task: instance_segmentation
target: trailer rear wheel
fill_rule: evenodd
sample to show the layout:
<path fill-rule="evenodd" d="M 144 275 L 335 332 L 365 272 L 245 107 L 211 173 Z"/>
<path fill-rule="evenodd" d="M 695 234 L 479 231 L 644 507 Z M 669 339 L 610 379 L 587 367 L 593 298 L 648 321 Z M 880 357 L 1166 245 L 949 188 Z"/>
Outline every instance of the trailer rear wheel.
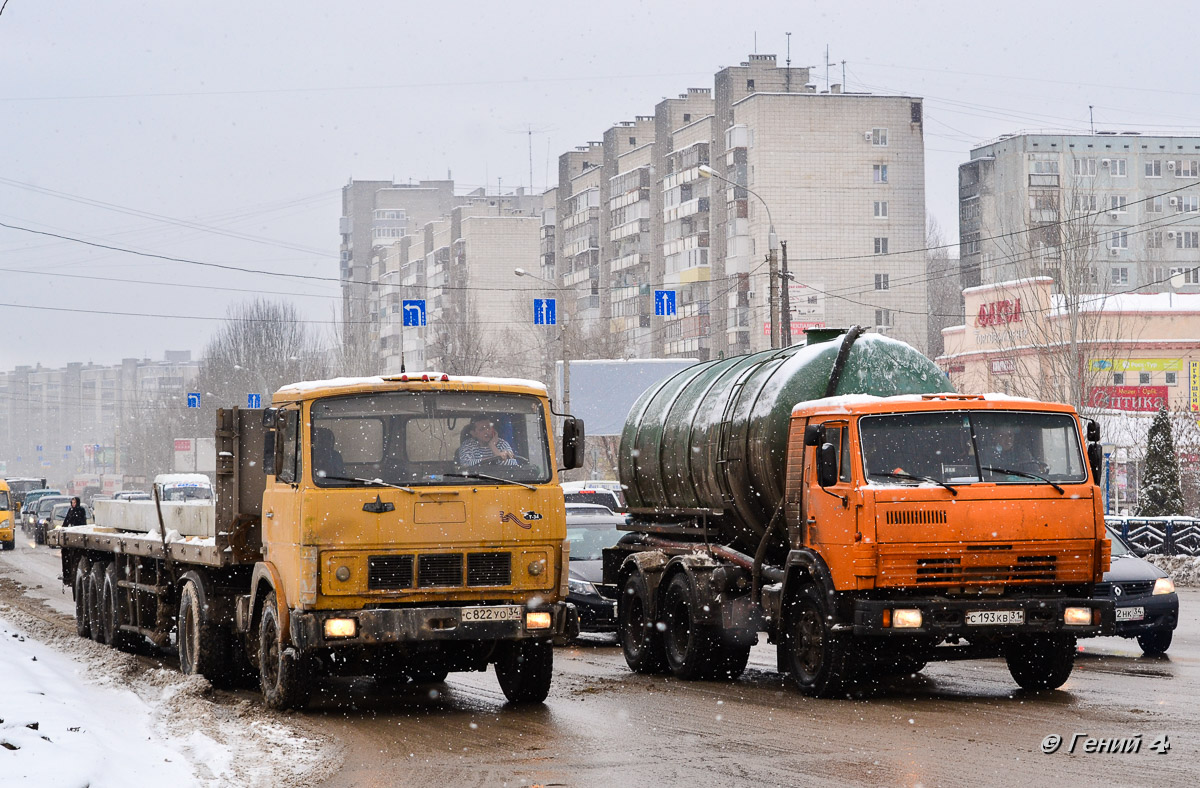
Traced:
<path fill-rule="evenodd" d="M 84 557 L 80 557 L 76 564 L 73 585 L 73 593 L 75 608 L 76 627 L 78 636 L 82 638 L 90 638 L 90 617 L 87 596 L 87 584 L 90 567 L 88 560 Z"/>
<path fill-rule="evenodd" d="M 1005 656 L 1008 667 L 1013 678 L 1023 689 L 1033 690 L 1057 689 L 1067 681 L 1073 669 L 1076 652 L 1076 640 L 1073 635 L 1049 634 L 1014 638 L 1008 643 Z"/>
<path fill-rule="evenodd" d="M 553 670 L 553 650 L 551 641 L 522 640 L 508 642 L 501 645 L 501 653 L 495 664 L 497 679 L 504 694 L 510 703 L 542 703 L 549 694 Z"/>
<path fill-rule="evenodd" d="M 120 603 L 120 588 L 118 584 L 118 575 L 116 563 L 108 565 L 106 570 L 101 600 L 102 610 L 102 618 L 105 629 L 105 640 L 111 646 L 122 651 L 134 651 L 140 639 L 129 632 L 120 630 L 121 624 L 126 623 Z"/>
<path fill-rule="evenodd" d="M 711 679 L 721 677 L 725 671 L 727 662 L 737 664 L 733 654 L 726 653 L 719 628 L 696 623 L 694 613 L 698 604 L 692 582 L 686 573 L 678 572 L 671 577 L 663 594 L 661 606 L 661 615 L 665 628 L 663 639 L 667 664 L 674 675 L 685 680 Z"/>
<path fill-rule="evenodd" d="M 653 609 L 645 576 L 639 571 L 635 571 L 625 582 L 618 604 L 618 635 L 627 664 L 635 673 L 646 674 L 662 673 L 667 668 L 662 635 L 650 613 Z"/>
<path fill-rule="evenodd" d="M 832 697 L 842 693 L 853 675 L 854 664 L 851 658 L 851 642 L 847 635 L 833 631 L 830 614 L 817 589 L 810 586 L 802 590 L 791 604 L 786 621 L 790 669 L 801 690 L 808 695 L 818 697 Z"/>
<path fill-rule="evenodd" d="M 224 626 L 213 619 L 213 610 L 205 593 L 202 580 L 194 571 L 184 575 L 181 589 L 177 627 L 177 641 L 181 673 L 189 675 L 197 674 L 202 675 L 216 685 L 223 685 L 227 679 L 228 669 L 228 640 Z"/>
<path fill-rule="evenodd" d="M 282 631 L 277 610 L 275 593 L 271 592 L 264 601 L 260 617 L 258 653 L 260 686 L 267 706 L 273 709 L 303 708 L 307 703 L 310 695 L 310 665 L 292 645 L 283 642 Z"/>
<path fill-rule="evenodd" d="M 106 562 L 98 561 L 92 565 L 87 576 L 86 591 L 90 635 L 94 642 L 106 644 L 103 606 L 102 601 L 103 594 L 104 574 L 107 566 Z"/>

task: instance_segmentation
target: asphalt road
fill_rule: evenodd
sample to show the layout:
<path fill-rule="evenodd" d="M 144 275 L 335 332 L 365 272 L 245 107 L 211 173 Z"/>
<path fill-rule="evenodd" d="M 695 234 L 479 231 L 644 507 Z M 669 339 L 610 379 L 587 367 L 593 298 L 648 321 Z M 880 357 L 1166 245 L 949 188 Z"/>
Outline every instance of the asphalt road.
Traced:
<path fill-rule="evenodd" d="M 325 683 L 311 708 L 295 720 L 341 741 L 343 762 L 329 787 L 417 785 L 486 786 L 864 785 L 947 786 L 970 785 L 1194 785 L 1200 735 L 1200 589 L 1181 589 L 1182 622 L 1167 656 L 1145 659 L 1134 641 L 1111 638 L 1083 641 L 1074 674 L 1062 690 L 1036 693 L 1017 689 L 1002 660 L 933 664 L 917 676 L 897 679 L 844 700 L 806 699 L 773 670 L 775 651 L 764 643 L 755 648 L 746 674 L 738 682 L 681 682 L 670 677 L 633 675 L 609 636 L 588 636 L 578 645 L 556 650 L 556 677 L 548 702 L 533 708 L 506 707 L 493 673 L 452 675 L 444 684 L 410 688 L 383 696 L 369 679 Z M 59 594 L 57 553 L 19 539 L 19 550 L 0 554 L 0 570 L 31 586 L 61 612 L 70 612 L 70 594 Z M 1084 753 L 1085 738 L 1131 738 L 1141 735 L 1140 753 Z M 1043 754 L 1041 741 L 1053 733 L 1065 739 L 1057 753 Z M 1160 755 L 1149 748 L 1161 736 L 1167 736 L 1171 749 Z M 217 694 L 231 702 L 256 696 L 242 692 Z M 1073 754 L 1066 752 L 1075 734 L 1081 734 Z"/>

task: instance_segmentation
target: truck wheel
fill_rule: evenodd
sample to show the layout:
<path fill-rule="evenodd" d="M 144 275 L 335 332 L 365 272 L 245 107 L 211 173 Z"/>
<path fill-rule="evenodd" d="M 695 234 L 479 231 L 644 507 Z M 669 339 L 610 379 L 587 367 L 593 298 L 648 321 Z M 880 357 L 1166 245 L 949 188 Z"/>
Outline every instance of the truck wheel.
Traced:
<path fill-rule="evenodd" d="M 260 616 L 258 657 L 260 686 L 266 705 L 273 709 L 303 708 L 307 704 L 310 694 L 310 665 L 292 645 L 284 643 L 276 606 L 276 595 L 272 591 L 265 600 Z"/>
<path fill-rule="evenodd" d="M 121 624 L 126 623 L 122 607 L 120 603 L 120 588 L 118 584 L 118 575 L 115 563 L 110 563 L 106 569 L 101 602 L 103 612 L 102 617 L 105 628 L 105 640 L 111 646 L 119 650 L 129 652 L 134 651 L 139 640 L 129 632 L 120 630 Z"/>
<path fill-rule="evenodd" d="M 226 657 L 228 650 L 228 640 L 223 626 L 213 620 L 200 577 L 192 571 L 184 575 L 184 581 L 181 588 L 179 610 L 177 621 L 177 641 L 181 673 L 188 675 L 202 675 L 216 685 L 220 686 L 227 680 L 228 668 Z"/>
<path fill-rule="evenodd" d="M 1166 629 L 1156 629 L 1144 633 L 1137 636 L 1137 641 L 1145 656 L 1160 656 L 1168 650 L 1172 642 L 1173 634 L 1172 630 Z"/>
<path fill-rule="evenodd" d="M 686 573 L 680 572 L 673 575 L 663 594 L 660 611 L 665 628 L 663 639 L 667 665 L 675 676 L 685 680 L 714 679 L 723 672 L 726 656 L 722 646 L 720 630 L 714 627 L 696 624 L 693 614 L 697 604 L 692 582 Z"/>
<path fill-rule="evenodd" d="M 86 558 L 81 557 L 76 564 L 73 585 L 73 594 L 75 606 L 75 613 L 77 634 L 82 638 L 90 638 L 90 617 L 87 599 L 87 582 L 90 568 L 90 564 Z"/>
<path fill-rule="evenodd" d="M 641 674 L 655 674 L 665 672 L 666 662 L 662 634 L 648 612 L 652 609 L 645 576 L 638 570 L 626 580 L 618 604 L 618 636 L 627 664 L 632 671 Z"/>
<path fill-rule="evenodd" d="M 102 601 L 104 578 L 106 563 L 101 561 L 93 563 L 87 576 L 86 589 L 86 595 L 90 634 L 93 641 L 106 645 L 104 617 Z"/>
<path fill-rule="evenodd" d="M 542 703 L 548 695 L 553 671 L 553 649 L 550 641 L 522 640 L 508 642 L 501 645 L 501 653 L 495 664 L 496 673 L 501 689 L 510 703 Z"/>
<path fill-rule="evenodd" d="M 852 644 L 848 635 L 834 632 L 830 624 L 830 615 L 816 588 L 809 587 L 802 590 L 790 606 L 786 621 L 787 650 L 791 671 L 801 690 L 807 695 L 818 697 L 832 697 L 842 694 L 853 676 L 854 662 L 851 657 Z"/>
<path fill-rule="evenodd" d="M 1076 652 L 1076 638 L 1072 635 L 1051 634 L 1047 635 L 1033 635 L 1015 638 L 1008 644 L 1005 657 L 1010 673 L 1019 686 L 1028 690 L 1056 689 L 1064 684 L 1072 673 Z"/>

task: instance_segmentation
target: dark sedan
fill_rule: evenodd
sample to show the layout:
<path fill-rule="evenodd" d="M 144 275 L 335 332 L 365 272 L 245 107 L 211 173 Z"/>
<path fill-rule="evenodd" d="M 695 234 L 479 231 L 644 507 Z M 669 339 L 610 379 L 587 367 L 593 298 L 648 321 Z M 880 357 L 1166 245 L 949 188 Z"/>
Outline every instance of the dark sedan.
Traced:
<path fill-rule="evenodd" d="M 1097 598 L 1112 599 L 1116 610 L 1115 630 L 1104 634 L 1136 639 L 1144 654 L 1152 657 L 1165 653 L 1171 644 L 1173 631 L 1177 627 L 1179 603 L 1173 581 L 1160 569 L 1144 559 L 1138 557 L 1118 533 L 1109 527 L 1108 532 L 1112 545 L 1112 559 L 1110 571 L 1105 574 L 1103 582 L 1096 584 L 1094 593 Z"/>
<path fill-rule="evenodd" d="M 602 550 L 613 545 L 625 534 L 617 528 L 625 522 L 625 517 L 613 513 L 605 507 L 568 504 L 566 508 L 567 537 L 570 545 L 569 578 L 569 599 L 579 611 L 581 632 L 616 632 L 617 589 L 602 585 Z"/>

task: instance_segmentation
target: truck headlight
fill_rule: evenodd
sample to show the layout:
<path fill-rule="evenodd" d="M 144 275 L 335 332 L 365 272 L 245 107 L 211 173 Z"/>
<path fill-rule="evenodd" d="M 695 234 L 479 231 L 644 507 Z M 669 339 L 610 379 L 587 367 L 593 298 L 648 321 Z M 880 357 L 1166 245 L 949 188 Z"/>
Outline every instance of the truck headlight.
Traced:
<path fill-rule="evenodd" d="M 357 621 L 352 618 L 331 618 L 324 621 L 324 634 L 326 639 L 352 638 L 356 636 L 357 632 Z"/>
<path fill-rule="evenodd" d="M 1156 580 L 1153 588 L 1152 595 L 1175 593 L 1175 585 L 1172 579 L 1163 577 Z"/>
<path fill-rule="evenodd" d="M 923 624 L 923 617 L 920 609 L 896 609 L 892 611 L 892 626 L 895 628 L 920 628 Z"/>
<path fill-rule="evenodd" d="M 530 630 L 541 629 L 549 629 L 552 624 L 551 613 L 544 611 L 526 612 L 526 628 Z"/>
<path fill-rule="evenodd" d="M 1064 609 L 1063 621 L 1065 625 L 1072 626 L 1087 626 L 1092 624 L 1092 610 L 1088 607 L 1068 607 Z"/>

